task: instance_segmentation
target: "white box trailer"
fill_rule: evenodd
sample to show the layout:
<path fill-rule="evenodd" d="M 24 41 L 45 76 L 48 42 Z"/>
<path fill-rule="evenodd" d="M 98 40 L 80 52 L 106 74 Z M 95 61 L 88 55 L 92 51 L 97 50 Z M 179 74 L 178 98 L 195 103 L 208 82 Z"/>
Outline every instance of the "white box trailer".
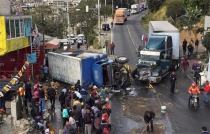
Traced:
<path fill-rule="evenodd" d="M 97 61 L 102 59 L 106 59 L 108 55 L 104 54 L 95 53 L 79 52 L 63 52 L 59 53 L 53 52 L 49 52 L 48 55 L 49 70 L 50 76 L 54 79 L 70 84 L 74 84 L 79 80 L 83 83 L 90 84 L 93 80 L 92 68 L 92 64 Z"/>
<path fill-rule="evenodd" d="M 140 5 L 138 4 L 134 4 L 132 5 L 131 6 L 131 14 L 138 14 L 140 11 Z"/>
<path fill-rule="evenodd" d="M 150 37 L 152 35 L 167 35 L 172 37 L 173 49 L 173 55 L 172 59 L 174 59 L 178 60 L 180 57 L 180 50 L 179 52 L 180 44 L 180 33 L 179 29 L 178 29 L 170 23 L 167 21 L 150 21 L 149 24 L 149 32 L 148 36 Z"/>

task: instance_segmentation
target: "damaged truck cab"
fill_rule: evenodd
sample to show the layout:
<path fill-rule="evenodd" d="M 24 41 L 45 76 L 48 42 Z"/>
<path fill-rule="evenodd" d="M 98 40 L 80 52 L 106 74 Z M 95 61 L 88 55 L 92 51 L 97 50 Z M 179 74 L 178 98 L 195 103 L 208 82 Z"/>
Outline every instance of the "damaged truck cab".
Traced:
<path fill-rule="evenodd" d="M 132 72 L 132 76 L 139 85 L 142 81 L 146 81 L 150 83 L 157 83 L 161 82 L 162 78 L 168 74 L 170 70 L 176 70 L 180 65 L 179 46 L 180 42 L 180 37 L 179 30 L 168 22 L 166 21 L 151 21 L 149 27 L 149 37 L 148 42 L 145 48 L 139 52 L 139 59 L 137 64 L 137 68 Z"/>

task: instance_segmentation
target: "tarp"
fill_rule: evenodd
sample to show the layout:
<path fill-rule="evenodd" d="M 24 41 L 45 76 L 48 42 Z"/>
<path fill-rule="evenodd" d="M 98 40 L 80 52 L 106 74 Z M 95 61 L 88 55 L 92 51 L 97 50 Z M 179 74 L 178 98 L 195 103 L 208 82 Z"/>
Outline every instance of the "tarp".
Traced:
<path fill-rule="evenodd" d="M 55 49 L 60 47 L 60 39 L 55 38 L 50 41 L 46 43 L 45 49 Z"/>
<path fill-rule="evenodd" d="M 36 63 L 37 61 L 37 59 L 36 52 L 35 52 L 31 54 L 26 54 L 27 61 L 30 63 Z"/>

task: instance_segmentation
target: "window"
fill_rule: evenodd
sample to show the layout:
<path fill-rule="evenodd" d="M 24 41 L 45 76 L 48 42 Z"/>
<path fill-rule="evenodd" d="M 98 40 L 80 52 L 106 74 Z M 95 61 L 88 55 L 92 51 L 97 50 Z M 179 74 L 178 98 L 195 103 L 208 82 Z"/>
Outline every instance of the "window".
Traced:
<path fill-rule="evenodd" d="M 10 21 L 8 20 L 6 20 L 6 29 L 7 39 L 10 39 L 11 36 L 9 35 L 11 34 L 10 27 Z"/>
<path fill-rule="evenodd" d="M 16 35 L 15 33 L 16 36 L 14 37 L 20 37 L 20 25 L 19 20 L 15 20 L 15 25 Z"/>
<path fill-rule="evenodd" d="M 15 32 L 16 34 L 15 29 L 15 24 L 14 20 L 10 20 L 10 25 L 11 35 L 10 36 L 11 38 L 15 38 Z"/>
<path fill-rule="evenodd" d="M 24 34 L 25 32 L 23 20 L 22 18 L 20 21 L 20 35 L 21 37 L 26 35 Z"/>

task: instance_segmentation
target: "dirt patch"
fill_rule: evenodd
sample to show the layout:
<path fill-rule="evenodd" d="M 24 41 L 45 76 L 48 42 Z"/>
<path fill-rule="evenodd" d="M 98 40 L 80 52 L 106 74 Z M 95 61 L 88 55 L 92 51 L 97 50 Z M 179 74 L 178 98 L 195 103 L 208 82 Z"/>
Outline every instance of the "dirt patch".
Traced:
<path fill-rule="evenodd" d="M 165 127 L 163 126 L 164 125 L 159 122 L 155 122 L 154 125 L 154 127 L 155 133 L 152 134 L 162 134 L 165 129 Z M 134 129 L 130 132 L 133 134 L 148 134 L 146 128 L 146 124 L 145 127 L 142 129 Z"/>
<path fill-rule="evenodd" d="M 146 98 L 135 96 L 126 96 L 119 99 L 122 101 L 122 114 L 124 117 L 129 118 L 137 122 L 142 122 L 145 111 L 154 111 L 156 113 L 160 113 L 160 106 L 157 106 L 156 103 L 157 100 L 154 98 Z M 160 119 L 161 117 L 156 116 L 156 118 L 158 118 Z"/>

